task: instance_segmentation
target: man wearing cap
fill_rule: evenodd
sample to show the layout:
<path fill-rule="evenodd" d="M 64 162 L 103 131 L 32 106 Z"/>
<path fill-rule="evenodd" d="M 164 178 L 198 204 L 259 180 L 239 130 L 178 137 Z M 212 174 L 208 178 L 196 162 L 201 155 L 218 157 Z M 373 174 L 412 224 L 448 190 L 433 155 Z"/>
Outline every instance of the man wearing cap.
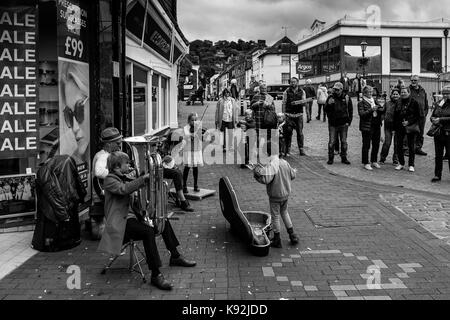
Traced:
<path fill-rule="evenodd" d="M 351 165 L 347 158 L 347 152 L 348 148 L 347 139 L 348 129 L 351 124 L 353 116 L 353 109 L 352 102 L 349 96 L 343 92 L 344 88 L 343 84 L 341 82 L 337 82 L 333 87 L 333 94 L 330 95 L 325 106 L 325 111 L 329 120 L 329 137 L 328 154 L 329 156 L 327 164 L 332 165 L 334 161 L 334 153 L 336 141 L 338 134 L 341 142 L 341 159 L 344 164 Z"/>
<path fill-rule="evenodd" d="M 120 133 L 118 129 L 111 127 L 103 130 L 101 134 L 100 140 L 103 145 L 103 147 L 94 157 L 92 166 L 93 170 L 92 174 L 93 180 L 92 184 L 94 188 L 93 197 L 93 204 L 90 210 L 90 226 L 91 236 L 93 240 L 100 240 L 104 227 L 104 200 L 103 181 L 109 173 L 107 166 L 107 160 L 110 154 L 113 152 L 121 150 L 121 146 L 123 137 Z"/>

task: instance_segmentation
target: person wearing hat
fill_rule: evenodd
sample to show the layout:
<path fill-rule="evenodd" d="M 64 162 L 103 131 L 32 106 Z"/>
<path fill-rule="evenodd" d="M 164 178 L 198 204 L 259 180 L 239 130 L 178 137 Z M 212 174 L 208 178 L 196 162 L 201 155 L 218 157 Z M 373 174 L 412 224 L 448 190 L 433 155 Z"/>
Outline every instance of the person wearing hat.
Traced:
<path fill-rule="evenodd" d="M 333 93 L 328 98 L 325 109 L 329 122 L 329 142 L 328 155 L 329 155 L 327 164 L 331 166 L 334 162 L 334 153 L 337 135 L 341 142 L 341 160 L 343 164 L 351 165 L 347 157 L 347 152 L 348 148 L 347 139 L 348 129 L 352 122 L 353 116 L 353 107 L 352 102 L 349 96 L 343 92 L 344 88 L 343 84 L 340 82 L 336 82 L 333 87 Z"/>
<path fill-rule="evenodd" d="M 439 133 L 434 135 L 435 153 L 435 176 L 432 180 L 433 184 L 434 183 L 441 181 L 443 167 L 444 149 L 446 150 L 446 154 L 449 155 L 450 153 L 450 86 L 445 86 L 442 93 L 443 95 L 443 100 L 435 105 L 434 111 L 431 116 L 431 122 L 435 125 L 440 126 Z M 450 161 L 449 163 L 449 170 L 450 168 Z"/>
<path fill-rule="evenodd" d="M 103 130 L 101 134 L 100 140 L 104 147 L 94 156 L 92 168 L 93 167 L 92 175 L 93 179 L 92 184 L 94 188 L 93 197 L 93 204 L 90 209 L 90 225 L 88 229 L 90 229 L 91 236 L 93 240 L 100 240 L 104 227 L 104 200 L 103 181 L 109 173 L 107 166 L 107 159 L 112 152 L 119 151 L 121 150 L 122 141 L 123 137 L 117 128 L 111 127 Z"/>

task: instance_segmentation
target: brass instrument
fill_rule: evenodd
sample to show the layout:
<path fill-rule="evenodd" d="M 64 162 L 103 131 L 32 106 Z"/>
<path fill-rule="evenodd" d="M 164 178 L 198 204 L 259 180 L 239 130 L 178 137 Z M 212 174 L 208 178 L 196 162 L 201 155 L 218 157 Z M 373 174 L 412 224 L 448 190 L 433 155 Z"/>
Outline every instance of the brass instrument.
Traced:
<path fill-rule="evenodd" d="M 140 136 L 130 138 L 124 139 L 126 150 L 134 164 L 137 176 L 149 173 L 150 177 L 149 182 L 146 187 L 137 191 L 137 207 L 146 224 L 153 227 L 157 236 L 163 233 L 167 220 L 179 220 L 176 218 L 172 218 L 172 213 L 168 213 L 168 200 L 169 186 L 163 177 L 163 162 L 161 157 L 156 148 L 161 144 L 161 137 Z"/>

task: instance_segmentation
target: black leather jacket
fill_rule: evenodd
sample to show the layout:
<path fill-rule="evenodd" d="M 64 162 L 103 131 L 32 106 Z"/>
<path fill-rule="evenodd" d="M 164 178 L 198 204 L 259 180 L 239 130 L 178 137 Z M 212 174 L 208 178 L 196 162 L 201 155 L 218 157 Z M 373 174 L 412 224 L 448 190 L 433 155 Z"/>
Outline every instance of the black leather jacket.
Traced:
<path fill-rule="evenodd" d="M 37 172 L 37 180 L 38 214 L 42 214 L 50 220 L 56 223 L 69 219 L 70 212 L 77 209 L 79 203 L 82 202 L 87 193 L 79 176 L 75 160 L 71 157 L 67 155 L 53 157 L 41 166 Z"/>

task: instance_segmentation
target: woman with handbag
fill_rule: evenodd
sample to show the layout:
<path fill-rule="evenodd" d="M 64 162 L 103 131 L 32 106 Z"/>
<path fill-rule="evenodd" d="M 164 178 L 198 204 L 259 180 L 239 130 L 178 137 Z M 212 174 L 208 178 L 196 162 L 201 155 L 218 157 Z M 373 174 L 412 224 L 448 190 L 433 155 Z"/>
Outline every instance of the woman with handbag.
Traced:
<path fill-rule="evenodd" d="M 378 161 L 378 153 L 380 145 L 381 136 L 382 116 L 385 110 L 384 107 L 380 106 L 376 99 L 373 88 L 370 85 L 363 88 L 363 95 L 362 99 L 358 104 L 358 110 L 360 118 L 360 130 L 362 134 L 362 162 L 366 170 L 372 171 L 374 167 L 378 169 L 380 168 Z M 369 160 L 369 150 L 372 149 L 370 163 Z"/>
<path fill-rule="evenodd" d="M 450 154 L 450 86 L 443 87 L 443 93 L 444 99 L 440 103 L 436 103 L 434 110 L 431 116 L 431 121 L 433 125 L 427 135 L 434 136 L 435 154 L 435 176 L 431 182 L 434 183 L 441 181 L 442 175 L 443 166 L 444 148 L 447 154 Z M 450 161 L 449 163 L 449 170 L 450 168 Z"/>
<path fill-rule="evenodd" d="M 407 137 L 409 154 L 409 162 L 408 164 L 410 172 L 415 172 L 415 140 L 420 131 L 419 125 L 420 111 L 419 105 L 415 100 L 410 97 L 410 91 L 409 87 L 402 87 L 400 93 L 401 98 L 394 114 L 394 126 L 396 133 L 396 137 L 397 141 L 396 145 L 399 162 L 399 164 L 394 170 L 403 170 L 405 166 L 405 162 L 403 146 L 403 141 L 405 136 Z"/>

